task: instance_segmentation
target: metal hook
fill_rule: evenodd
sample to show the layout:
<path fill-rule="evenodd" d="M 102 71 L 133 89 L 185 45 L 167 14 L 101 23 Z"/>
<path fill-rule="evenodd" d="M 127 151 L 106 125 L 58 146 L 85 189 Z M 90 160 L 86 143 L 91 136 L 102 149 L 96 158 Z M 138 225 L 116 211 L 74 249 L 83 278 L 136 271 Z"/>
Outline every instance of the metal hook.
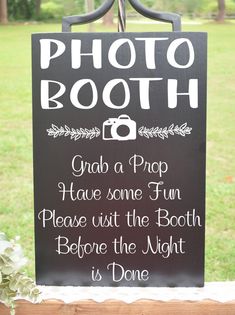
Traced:
<path fill-rule="evenodd" d="M 181 31 L 181 19 L 180 15 L 174 13 L 160 12 L 155 11 L 148 8 L 143 5 L 142 4 L 139 0 L 129 0 L 130 3 L 135 10 L 139 13 L 148 18 L 150 18 L 156 20 L 165 22 L 173 24 L 172 25 L 173 31 Z"/>
<path fill-rule="evenodd" d="M 104 15 L 110 10 L 113 5 L 115 0 L 106 0 L 101 6 L 94 11 L 83 15 L 79 15 L 73 16 L 63 17 L 62 22 L 62 32 L 71 32 L 71 26 L 74 25 L 84 24 L 92 22 L 100 18 Z"/>
<path fill-rule="evenodd" d="M 92 12 L 82 15 L 63 17 L 62 22 L 62 32 L 71 32 L 71 26 L 74 25 L 84 24 L 92 22 L 100 18 L 106 14 L 111 8 L 116 0 L 106 0 L 99 8 Z M 139 13 L 146 17 L 159 21 L 167 22 L 172 24 L 173 31 L 181 31 L 181 19 L 180 15 L 174 13 L 158 12 L 150 9 L 146 7 L 138 0 L 129 0 L 130 3 L 135 10 Z M 118 20 L 119 18 L 118 27 L 118 32 L 124 32 L 126 24 L 125 5 L 125 0 L 118 0 Z"/>

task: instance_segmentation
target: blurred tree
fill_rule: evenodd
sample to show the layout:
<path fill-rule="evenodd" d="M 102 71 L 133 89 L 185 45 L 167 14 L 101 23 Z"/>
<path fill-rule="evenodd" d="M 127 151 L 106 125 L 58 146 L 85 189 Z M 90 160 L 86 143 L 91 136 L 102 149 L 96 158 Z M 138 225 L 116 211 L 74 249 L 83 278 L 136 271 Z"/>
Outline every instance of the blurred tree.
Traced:
<path fill-rule="evenodd" d="M 86 11 L 87 10 L 85 1 L 84 0 L 80 1 L 82 0 L 74 0 L 75 5 L 76 9 L 76 11 L 72 14 L 84 14 Z M 96 0 L 95 1 L 96 3 Z"/>
<path fill-rule="evenodd" d="M 225 14 L 225 0 L 218 0 L 218 14 L 216 18 L 216 21 L 220 22 L 224 22 Z"/>
<path fill-rule="evenodd" d="M 202 6 L 204 1 L 200 0 L 201 1 L 195 0 L 184 0 L 182 1 L 183 7 L 184 5 L 183 11 L 190 15 L 192 17 L 196 15 L 200 10 Z"/>
<path fill-rule="evenodd" d="M 74 0 L 64 0 L 66 1 L 62 1 L 61 4 L 63 5 L 64 11 L 64 15 L 67 16 L 78 14 L 79 14 L 79 12 L 77 8 L 76 4 Z"/>
<path fill-rule="evenodd" d="M 112 26 L 114 23 L 113 18 L 114 20 L 114 7 L 112 7 L 103 17 L 103 25 L 108 26 Z"/>
<path fill-rule="evenodd" d="M 7 24 L 8 22 L 8 13 L 7 0 L 0 0 L 0 24 Z"/>
<path fill-rule="evenodd" d="M 8 14 L 11 18 L 16 20 L 19 19 L 28 20 L 32 18 L 34 16 L 35 12 L 35 0 L 8 0 Z M 1 2 L 6 0 L 1 0 L 0 2 Z"/>
<path fill-rule="evenodd" d="M 86 0 L 87 13 L 88 12 L 92 12 L 94 9 L 94 1 L 92 0 Z M 89 23 L 88 26 L 88 30 L 89 32 L 93 32 L 94 30 L 94 25 L 93 23 Z"/>
<path fill-rule="evenodd" d="M 90 12 L 94 10 L 94 1 L 92 0 L 86 0 L 87 12 Z"/>
<path fill-rule="evenodd" d="M 35 17 L 38 19 L 40 16 L 41 2 L 41 0 L 35 0 Z"/>
<path fill-rule="evenodd" d="M 80 14 L 93 10 L 99 7 L 105 0 L 0 0 L 0 23 L 7 23 L 7 19 L 20 20 L 26 20 L 34 18 L 46 20 L 49 19 L 60 19 L 64 16 Z M 212 18 L 216 16 L 216 20 L 220 22 L 224 21 L 225 15 L 225 2 L 226 4 L 226 14 L 229 16 L 235 16 L 235 0 L 139 0 L 147 7 L 159 11 L 165 11 L 176 12 L 183 15 L 188 15 L 192 17 L 197 16 Z M 107 27 L 114 24 L 114 18 L 117 14 L 117 0 L 112 8 L 103 18 L 103 24 L 107 26 Z M 127 1 L 126 11 L 129 17 L 138 17 L 138 15 Z"/>

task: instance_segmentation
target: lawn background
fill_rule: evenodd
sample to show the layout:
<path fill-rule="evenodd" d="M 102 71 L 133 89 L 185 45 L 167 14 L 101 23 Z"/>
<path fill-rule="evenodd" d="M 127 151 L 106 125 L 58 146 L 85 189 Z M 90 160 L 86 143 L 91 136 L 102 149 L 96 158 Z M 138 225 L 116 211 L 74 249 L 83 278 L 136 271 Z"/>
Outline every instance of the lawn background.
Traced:
<path fill-rule="evenodd" d="M 208 117 L 207 140 L 207 166 L 206 235 L 206 281 L 214 281 L 235 280 L 235 139 L 235 24 L 231 23 L 220 25 L 212 23 L 183 25 L 183 31 L 199 31 L 208 32 L 209 39 L 208 64 Z M 26 272 L 34 277 L 33 195 L 32 166 L 31 71 L 31 34 L 37 32 L 60 32 L 62 27 L 58 24 L 21 24 L 17 25 L 0 26 L 0 231 L 5 232 L 10 238 L 20 234 L 20 241 L 25 253 L 30 260 Z M 170 27 L 159 24 L 142 24 L 129 24 L 127 31 L 168 31 Z M 95 24 L 96 31 L 106 31 L 101 24 Z M 74 28 L 75 31 L 87 31 L 87 26 Z M 110 28 L 109 31 L 116 31 L 116 28 Z"/>

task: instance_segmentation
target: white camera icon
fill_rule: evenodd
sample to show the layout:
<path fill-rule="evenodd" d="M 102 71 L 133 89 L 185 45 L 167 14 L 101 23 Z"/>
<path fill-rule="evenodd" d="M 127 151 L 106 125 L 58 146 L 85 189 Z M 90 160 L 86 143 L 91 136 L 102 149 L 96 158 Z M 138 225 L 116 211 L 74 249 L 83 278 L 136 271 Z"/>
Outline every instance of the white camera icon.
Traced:
<path fill-rule="evenodd" d="M 121 115 L 117 118 L 110 118 L 103 123 L 103 140 L 117 140 L 119 141 L 134 140 L 136 139 L 137 131 L 136 122 L 130 119 L 131 118 L 127 115 Z"/>

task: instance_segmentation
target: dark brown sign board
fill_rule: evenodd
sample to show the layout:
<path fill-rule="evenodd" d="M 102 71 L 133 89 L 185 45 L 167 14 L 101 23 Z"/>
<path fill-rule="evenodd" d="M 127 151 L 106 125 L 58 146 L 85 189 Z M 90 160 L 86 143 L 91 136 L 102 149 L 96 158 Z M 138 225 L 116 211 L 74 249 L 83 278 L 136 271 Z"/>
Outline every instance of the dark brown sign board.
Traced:
<path fill-rule="evenodd" d="M 32 35 L 34 179 L 36 263 L 36 278 L 38 284 L 52 285 L 107 286 L 204 286 L 205 184 L 206 110 L 207 35 L 203 33 L 165 32 L 161 33 L 58 33 L 36 34 Z"/>

